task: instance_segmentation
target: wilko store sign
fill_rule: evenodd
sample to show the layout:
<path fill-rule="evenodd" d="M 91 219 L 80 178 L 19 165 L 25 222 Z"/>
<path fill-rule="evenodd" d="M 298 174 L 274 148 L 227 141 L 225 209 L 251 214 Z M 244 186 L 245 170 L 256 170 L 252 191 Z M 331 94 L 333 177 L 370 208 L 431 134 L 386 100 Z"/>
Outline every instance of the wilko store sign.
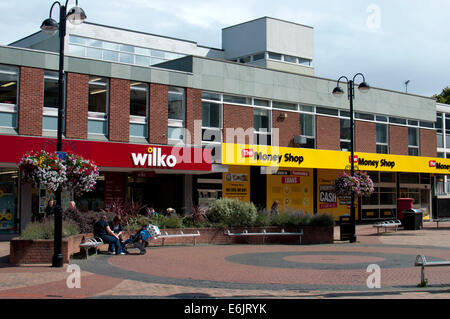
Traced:
<path fill-rule="evenodd" d="M 172 168 L 176 166 L 177 162 L 177 158 L 173 155 L 163 155 L 161 147 L 148 147 L 147 153 L 131 153 L 133 165 L 137 167 L 167 167 Z"/>
<path fill-rule="evenodd" d="M 141 144 L 134 144 L 63 139 L 63 151 L 76 153 L 88 159 L 93 160 L 100 169 L 104 168 L 159 169 L 164 169 L 202 171 L 211 171 L 212 167 L 212 158 L 211 149 L 205 148 L 172 147 L 168 146 L 157 146 Z M 19 163 L 23 155 L 29 151 L 38 151 L 43 149 L 53 153 L 56 149 L 56 139 L 21 136 L 10 136 L 0 135 L 0 142 L 3 149 L 7 149 L 7 152 L 0 152 L 0 162 L 7 163 Z"/>

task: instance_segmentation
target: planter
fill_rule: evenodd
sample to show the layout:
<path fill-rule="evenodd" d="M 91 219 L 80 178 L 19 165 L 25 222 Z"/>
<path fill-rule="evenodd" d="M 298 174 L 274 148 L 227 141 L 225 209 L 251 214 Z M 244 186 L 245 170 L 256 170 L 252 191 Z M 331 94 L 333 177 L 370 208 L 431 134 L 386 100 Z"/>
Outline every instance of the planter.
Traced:
<path fill-rule="evenodd" d="M 13 238 L 10 242 L 10 264 L 45 264 L 52 263 L 53 251 L 53 240 L 22 240 L 18 238 Z M 282 228 L 287 232 L 297 232 L 303 228 L 302 244 L 329 244 L 333 243 L 334 233 L 334 226 L 311 226 L 289 227 L 234 227 L 228 229 L 232 232 L 241 232 L 246 229 L 250 232 L 263 232 L 264 228 L 268 232 L 280 232 Z M 216 228 L 185 228 L 181 229 L 163 229 L 160 231 L 172 234 L 180 233 L 180 230 L 187 234 L 199 231 L 201 236 L 197 237 L 197 244 L 204 244 L 217 245 L 230 243 L 231 244 L 262 244 L 262 236 L 236 237 L 230 237 L 224 234 L 226 229 Z M 62 246 L 62 251 L 64 263 L 70 263 L 70 256 L 80 252 L 79 245 L 83 237 L 92 237 L 92 234 L 79 234 L 63 239 Z M 298 244 L 299 238 L 297 235 L 287 236 L 274 236 L 266 235 L 265 244 Z M 171 238 L 165 240 L 165 245 L 192 245 L 194 239 L 190 238 Z M 149 240 L 149 246 L 160 246 L 163 239 Z M 124 232 L 124 238 L 127 238 L 135 232 Z M 107 250 L 108 244 L 100 246 L 100 250 Z"/>

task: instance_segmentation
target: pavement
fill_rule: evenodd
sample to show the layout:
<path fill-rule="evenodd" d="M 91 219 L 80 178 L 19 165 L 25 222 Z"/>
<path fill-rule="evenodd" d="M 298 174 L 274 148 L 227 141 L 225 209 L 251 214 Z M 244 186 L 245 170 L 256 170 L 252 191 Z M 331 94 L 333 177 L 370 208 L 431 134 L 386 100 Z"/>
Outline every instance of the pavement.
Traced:
<path fill-rule="evenodd" d="M 450 260 L 450 223 L 440 223 L 438 230 L 435 223 L 424 223 L 424 229 L 413 231 L 403 230 L 383 232 L 379 236 L 376 229 L 370 225 L 357 225 L 357 243 L 340 242 L 339 227 L 335 227 L 335 240 L 334 244 L 316 245 L 181 245 L 158 247 L 148 247 L 145 256 L 131 250 L 132 255 L 112 256 L 104 254 L 92 255 L 87 259 L 74 259 L 62 268 L 53 268 L 48 265 L 13 265 L 8 264 L 9 242 L 0 242 L 0 299 L 61 299 L 96 298 L 105 299 L 118 298 L 139 299 L 146 298 L 169 299 L 229 298 L 322 299 L 450 299 L 450 269 L 446 267 L 426 268 L 425 273 L 429 284 L 425 287 L 418 287 L 420 280 L 420 267 L 414 267 L 415 256 L 422 254 L 430 260 Z M 377 283 L 374 270 L 368 266 L 379 268 L 379 288 L 369 288 L 367 283 Z"/>

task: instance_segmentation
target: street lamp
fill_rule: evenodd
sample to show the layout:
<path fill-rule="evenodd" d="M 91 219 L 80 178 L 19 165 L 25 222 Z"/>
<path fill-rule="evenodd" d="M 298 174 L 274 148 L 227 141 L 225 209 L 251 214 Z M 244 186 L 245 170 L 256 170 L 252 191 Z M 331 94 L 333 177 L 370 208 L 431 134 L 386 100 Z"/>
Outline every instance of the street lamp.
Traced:
<path fill-rule="evenodd" d="M 348 77 L 343 76 L 338 79 L 337 86 L 333 90 L 332 94 L 336 97 L 340 97 L 344 94 L 344 90 L 339 86 L 339 82 L 343 79 L 347 80 L 348 94 L 348 98 L 350 102 L 350 131 L 351 167 L 351 176 L 354 177 L 354 125 L 353 104 L 353 100 L 355 96 L 354 92 L 355 92 L 354 84 L 355 78 L 359 75 L 361 75 L 364 81 L 359 84 L 358 89 L 361 93 L 365 93 L 369 91 L 370 87 L 365 81 L 364 75 L 361 73 L 359 73 L 354 76 L 352 80 L 348 80 Z M 350 243 L 356 242 L 355 219 L 355 207 L 354 203 L 355 199 L 355 195 L 352 191 L 351 198 L 350 215 L 351 227 L 352 233 L 350 239 Z"/>
<path fill-rule="evenodd" d="M 81 24 L 86 18 L 84 11 L 78 5 L 78 0 L 76 2 L 76 6 L 71 9 L 67 13 L 67 5 L 69 0 L 67 0 L 63 6 L 59 1 L 55 1 L 51 7 L 49 16 L 50 17 L 43 21 L 41 28 L 44 32 L 53 33 L 59 30 L 59 38 L 60 42 L 59 53 L 59 70 L 58 89 L 59 93 L 58 100 L 58 113 L 57 136 L 57 143 L 56 152 L 62 152 L 62 127 L 63 123 L 64 85 L 64 39 L 66 32 L 66 22 L 67 20 L 76 25 Z M 54 244 L 54 254 L 52 260 L 52 267 L 63 267 L 63 258 L 61 250 L 62 246 L 62 212 L 61 187 L 58 187 L 55 193 L 56 201 L 55 221 Z M 53 8 L 57 3 L 60 8 L 60 18 L 58 23 L 51 17 Z"/>

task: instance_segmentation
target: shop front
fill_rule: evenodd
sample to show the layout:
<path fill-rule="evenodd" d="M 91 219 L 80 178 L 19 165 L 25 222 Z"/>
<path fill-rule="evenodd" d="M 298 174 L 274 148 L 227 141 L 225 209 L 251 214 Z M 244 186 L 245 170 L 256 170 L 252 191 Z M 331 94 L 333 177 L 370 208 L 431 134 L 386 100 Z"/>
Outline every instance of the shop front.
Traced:
<path fill-rule="evenodd" d="M 259 192 L 258 196 L 264 199 L 265 208 L 269 209 L 275 201 L 279 201 L 281 209 L 314 213 L 329 213 L 337 219 L 342 215 L 349 214 L 351 196 L 337 196 L 334 190 L 334 180 L 345 171 L 349 174 L 351 160 L 349 152 L 248 145 L 224 143 L 222 151 L 222 163 L 234 167 L 239 167 L 252 172 L 250 177 L 251 181 L 258 179 L 257 183 L 251 183 L 251 187 L 261 184 L 263 176 L 265 185 L 265 194 Z M 414 198 L 413 207 L 423 210 L 425 220 L 432 218 L 431 201 L 431 177 L 435 174 L 444 174 L 450 171 L 450 160 L 424 157 L 365 153 L 355 152 L 355 170 L 366 171 L 373 181 L 375 190 L 371 196 L 358 198 L 355 203 L 358 213 L 355 219 L 363 221 L 397 218 L 397 198 Z M 251 201 L 260 201 L 256 196 L 252 196 Z M 250 189 L 249 193 L 256 194 Z"/>
<path fill-rule="evenodd" d="M 106 209 L 117 202 L 130 201 L 144 205 L 150 205 L 161 210 L 170 207 L 182 209 L 192 204 L 192 176 L 196 174 L 210 173 L 212 169 L 211 150 L 199 148 L 177 147 L 78 140 L 72 140 L 64 139 L 63 144 L 63 151 L 75 153 L 93 161 L 99 167 L 100 175 L 95 190 L 85 194 L 80 198 L 75 198 L 79 210 L 93 210 Z M 45 150 L 51 152 L 56 150 L 56 139 L 19 136 L 0 136 L 0 141 L 4 149 L 9 151 L 0 153 L 0 212 L 1 216 L 0 225 L 0 233 L 18 233 L 24 226 L 42 213 L 48 201 L 54 195 L 43 189 L 34 189 L 28 184 L 19 183 L 19 173 L 17 166 L 24 154 L 29 151 Z M 63 208 L 68 206 L 69 201 L 74 200 L 72 192 L 63 192 Z"/>

